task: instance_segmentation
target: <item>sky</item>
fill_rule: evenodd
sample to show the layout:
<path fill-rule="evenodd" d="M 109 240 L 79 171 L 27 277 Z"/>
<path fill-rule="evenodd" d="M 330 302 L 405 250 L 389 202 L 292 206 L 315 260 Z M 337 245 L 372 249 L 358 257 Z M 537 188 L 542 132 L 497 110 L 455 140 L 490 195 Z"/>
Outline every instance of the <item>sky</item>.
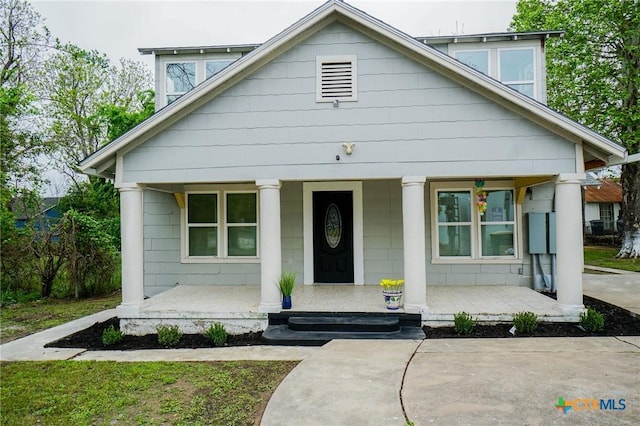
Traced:
<path fill-rule="evenodd" d="M 151 55 L 140 56 L 137 49 L 141 47 L 155 47 L 258 43 L 264 42 L 324 3 L 323 0 L 270 1 L 266 0 L 243 1 L 227 0 L 194 1 L 176 0 L 145 0 L 77 1 L 31 0 L 34 9 L 41 14 L 53 36 L 64 42 L 71 42 L 85 49 L 95 49 L 108 55 L 112 61 L 125 57 L 145 62 L 152 68 L 153 60 Z M 383 21 L 413 36 L 464 34 L 506 31 L 515 10 L 516 0 L 439 0 L 350 0 L 350 4 Z"/>

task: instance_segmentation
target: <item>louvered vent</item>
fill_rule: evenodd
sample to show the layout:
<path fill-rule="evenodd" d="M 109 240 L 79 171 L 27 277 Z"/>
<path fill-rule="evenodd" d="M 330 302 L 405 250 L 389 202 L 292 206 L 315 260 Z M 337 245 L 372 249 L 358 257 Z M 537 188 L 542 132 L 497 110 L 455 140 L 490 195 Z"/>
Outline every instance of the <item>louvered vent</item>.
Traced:
<path fill-rule="evenodd" d="M 318 79 L 317 86 L 317 102 L 330 102 L 334 100 L 349 101 L 353 101 L 357 100 L 356 81 L 357 77 L 356 60 L 356 56 L 342 56 L 338 57 L 317 57 L 317 75 Z"/>

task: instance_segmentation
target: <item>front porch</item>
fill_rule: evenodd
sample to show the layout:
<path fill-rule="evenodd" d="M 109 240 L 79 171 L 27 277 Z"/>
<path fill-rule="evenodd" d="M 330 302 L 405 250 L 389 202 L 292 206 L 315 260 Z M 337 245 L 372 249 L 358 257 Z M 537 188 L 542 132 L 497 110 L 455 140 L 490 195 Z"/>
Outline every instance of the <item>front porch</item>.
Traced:
<path fill-rule="evenodd" d="M 178 324 L 184 333 L 201 333 L 212 324 L 216 322 L 224 323 L 231 335 L 266 329 L 268 314 L 259 312 L 260 296 L 260 286 L 192 286 L 180 285 L 144 301 L 136 318 L 121 318 L 121 327 L 125 333 L 139 335 L 155 333 L 158 324 Z M 481 322 L 510 322 L 516 312 L 533 311 L 542 322 L 555 322 L 578 321 L 578 316 L 567 316 L 558 302 L 528 288 L 509 286 L 450 286 L 427 286 L 428 310 L 422 317 L 424 325 L 448 325 L 452 323 L 454 314 L 465 310 Z M 385 308 L 380 288 L 376 285 L 351 286 L 339 285 L 298 285 L 294 291 L 292 311 L 307 312 L 393 313 Z"/>

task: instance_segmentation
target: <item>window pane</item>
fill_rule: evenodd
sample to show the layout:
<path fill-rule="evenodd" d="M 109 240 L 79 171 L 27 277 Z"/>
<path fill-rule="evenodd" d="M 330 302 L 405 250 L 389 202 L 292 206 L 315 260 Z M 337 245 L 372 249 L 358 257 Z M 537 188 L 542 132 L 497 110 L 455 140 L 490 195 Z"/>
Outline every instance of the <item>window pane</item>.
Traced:
<path fill-rule="evenodd" d="M 514 221 L 514 216 L 513 193 L 511 190 L 496 190 L 494 191 L 487 191 L 487 209 L 485 213 L 482 217 L 482 222 L 497 222 Z"/>
<path fill-rule="evenodd" d="M 232 60 L 222 60 L 220 61 L 207 61 L 205 65 L 206 67 L 206 73 L 205 78 L 209 78 L 222 70 L 234 61 Z"/>
<path fill-rule="evenodd" d="M 237 226 L 228 228 L 228 256 L 257 256 L 257 240 L 256 236 L 257 234 L 255 226 Z"/>
<path fill-rule="evenodd" d="M 256 193 L 234 193 L 227 195 L 227 223 L 257 223 L 256 214 Z"/>
<path fill-rule="evenodd" d="M 487 75 L 488 75 L 488 51 L 478 51 L 476 52 L 456 52 L 456 57 L 459 61 L 464 63 Z"/>
<path fill-rule="evenodd" d="M 217 223 L 217 194 L 188 194 L 188 223 Z"/>
<path fill-rule="evenodd" d="M 471 194 L 468 190 L 463 192 L 438 192 L 438 223 L 455 222 L 471 222 Z"/>
<path fill-rule="evenodd" d="M 514 256 L 513 225 L 482 225 L 481 229 L 482 247 L 482 256 Z"/>
<path fill-rule="evenodd" d="M 189 230 L 189 256 L 217 256 L 217 227 L 191 227 Z"/>
<path fill-rule="evenodd" d="M 167 96 L 167 104 L 170 104 L 179 98 L 182 95 L 169 95 L 171 96 Z"/>
<path fill-rule="evenodd" d="M 166 69 L 166 89 L 167 93 L 184 93 L 194 88 L 195 84 L 195 62 L 188 62 L 184 63 L 175 63 L 167 64 Z"/>
<path fill-rule="evenodd" d="M 526 95 L 532 98 L 534 97 L 533 90 L 533 85 L 532 83 L 530 84 L 509 84 L 508 86 L 516 90 L 521 93 Z"/>
<path fill-rule="evenodd" d="M 463 226 L 439 226 L 439 252 L 440 256 L 471 256 L 471 228 L 468 224 Z"/>
<path fill-rule="evenodd" d="M 500 80 L 504 82 L 507 81 L 530 81 L 534 79 L 533 66 L 533 49 L 523 49 L 521 50 L 506 50 L 500 51 Z"/>

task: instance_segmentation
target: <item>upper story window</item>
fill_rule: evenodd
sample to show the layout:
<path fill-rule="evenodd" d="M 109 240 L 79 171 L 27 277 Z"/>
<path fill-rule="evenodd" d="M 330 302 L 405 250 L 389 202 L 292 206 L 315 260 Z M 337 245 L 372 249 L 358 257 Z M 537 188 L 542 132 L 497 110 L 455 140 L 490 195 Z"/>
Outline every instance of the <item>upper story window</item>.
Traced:
<path fill-rule="evenodd" d="M 483 49 L 451 50 L 451 55 L 458 60 L 520 92 L 532 98 L 544 101 L 544 93 L 538 93 L 537 79 L 544 79 L 544 70 L 536 69 L 536 48 L 532 47 L 515 48 L 505 47 L 493 48 Z M 501 44 L 506 47 L 506 42 Z"/>
<path fill-rule="evenodd" d="M 489 70 L 489 50 L 475 50 L 473 51 L 456 51 L 456 58 L 460 61 L 485 74 L 486 75 L 490 75 Z"/>
<path fill-rule="evenodd" d="M 195 87 L 196 83 L 196 62 L 178 62 L 174 63 L 166 63 L 166 90 L 167 104 L 168 104 L 174 101 L 182 95 Z"/>
<path fill-rule="evenodd" d="M 534 72 L 534 52 L 532 48 L 524 49 L 502 49 L 498 50 L 499 71 L 499 80 L 505 84 L 526 95 L 533 98 L 535 93 L 534 88 L 535 83 Z"/>
<path fill-rule="evenodd" d="M 442 183 L 438 182 L 431 185 L 432 196 L 437 201 L 433 207 L 434 229 L 432 234 L 435 260 L 454 262 L 459 259 L 496 260 L 513 259 L 517 257 L 514 189 L 505 182 L 487 182 L 485 186 L 487 210 L 481 215 L 476 205 L 476 189 L 473 182 L 460 182 Z"/>
<path fill-rule="evenodd" d="M 343 55 L 341 56 L 318 56 L 316 60 L 316 102 L 350 101 L 357 101 L 357 57 L 354 55 Z"/>
<path fill-rule="evenodd" d="M 205 61 L 205 79 L 207 79 L 218 73 L 236 60 L 234 59 L 232 60 L 217 60 Z"/>
<path fill-rule="evenodd" d="M 229 53 L 193 54 L 179 55 L 179 54 L 156 56 L 157 66 L 161 70 L 156 77 L 155 88 L 156 86 L 156 109 L 159 109 L 173 102 L 181 96 L 188 92 L 207 79 L 217 74 L 234 62 L 242 56 L 241 52 L 233 52 Z"/>

